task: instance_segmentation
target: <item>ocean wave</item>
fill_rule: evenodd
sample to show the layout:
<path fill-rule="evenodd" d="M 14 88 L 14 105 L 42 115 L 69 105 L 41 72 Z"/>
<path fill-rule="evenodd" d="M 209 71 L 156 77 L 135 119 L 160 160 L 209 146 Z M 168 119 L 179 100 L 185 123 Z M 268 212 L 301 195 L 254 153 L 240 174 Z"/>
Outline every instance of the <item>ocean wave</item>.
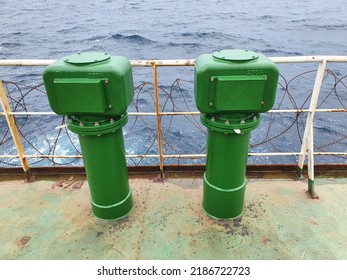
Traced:
<path fill-rule="evenodd" d="M 306 22 L 308 19 L 294 19 L 296 20 L 292 20 L 289 22 L 294 23 Z"/>
<path fill-rule="evenodd" d="M 271 21 L 275 20 L 276 17 L 272 15 L 260 15 L 262 16 L 258 16 L 257 19 L 258 20 L 267 20 Z"/>
<path fill-rule="evenodd" d="M 125 41 L 127 42 L 147 44 L 153 43 L 155 42 L 151 40 L 142 36 L 137 34 L 129 35 L 124 35 L 117 33 L 113 35 L 112 34 L 111 38 L 118 41 Z"/>
<path fill-rule="evenodd" d="M 3 58 L 5 58 L 11 55 L 15 54 L 16 51 L 21 49 L 24 45 L 20 43 L 8 42 L 3 42 L 5 43 L 0 43 L 0 55 L 2 56 L 6 56 Z"/>
<path fill-rule="evenodd" d="M 286 56 L 297 56 L 304 55 L 301 52 L 289 51 L 284 52 L 282 49 L 266 48 L 264 49 L 256 49 L 255 51 L 262 53 L 265 55 L 269 55 L 269 56 L 273 55 Z"/>
<path fill-rule="evenodd" d="M 323 31 L 328 30 L 333 31 L 331 30 L 342 31 L 346 30 L 347 26 L 347 23 L 338 23 L 336 24 L 305 24 L 302 26 L 310 29 L 314 31 L 318 31 L 322 30 Z"/>
<path fill-rule="evenodd" d="M 92 36 L 94 37 L 89 38 L 89 42 L 92 43 L 96 43 L 104 40 L 110 38 L 110 36 L 96 35 L 97 36 Z"/>
<path fill-rule="evenodd" d="M 198 47 L 201 45 L 198 43 L 188 42 L 184 43 L 170 42 L 168 44 L 169 47 L 179 47 L 177 46 L 182 47 Z"/>
<path fill-rule="evenodd" d="M 24 45 L 20 43 L 9 42 L 5 42 L 3 43 L 2 44 L 1 42 L 0 47 L 5 48 L 9 48 L 20 47 Z"/>
<path fill-rule="evenodd" d="M 68 34 L 72 32 L 73 31 L 78 31 L 79 27 L 77 26 L 72 26 L 74 27 L 70 27 L 57 30 L 57 33 Z M 69 26 L 71 25 L 66 25 Z"/>
<path fill-rule="evenodd" d="M 289 52 L 291 51 L 287 52 L 285 52 L 285 55 L 292 56 L 300 56 L 304 54 L 301 52 L 297 52 L 293 51 Z"/>
<path fill-rule="evenodd" d="M 271 48 L 267 48 L 265 49 L 256 50 L 256 51 L 267 55 L 270 54 L 278 54 L 282 52 L 277 49 Z"/>
<path fill-rule="evenodd" d="M 225 38 L 226 34 L 225 33 L 217 32 L 185 32 L 180 34 L 184 37 L 189 37 L 195 39 L 216 39 Z"/>

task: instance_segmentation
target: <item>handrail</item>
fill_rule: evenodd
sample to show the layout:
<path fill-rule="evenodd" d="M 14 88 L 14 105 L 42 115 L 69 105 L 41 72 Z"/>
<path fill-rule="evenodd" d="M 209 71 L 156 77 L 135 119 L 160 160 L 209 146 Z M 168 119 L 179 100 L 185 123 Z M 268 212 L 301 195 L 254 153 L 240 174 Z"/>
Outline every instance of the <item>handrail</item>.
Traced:
<path fill-rule="evenodd" d="M 274 109 L 269 111 L 269 113 L 297 113 L 307 112 L 308 114 L 303 141 L 300 152 L 268 153 L 249 153 L 250 156 L 275 156 L 279 155 L 284 156 L 295 155 L 299 156 L 298 169 L 297 175 L 301 177 L 301 171 L 307 154 L 308 156 L 308 165 L 309 189 L 312 195 L 314 195 L 313 185 L 314 177 L 314 155 L 339 155 L 346 156 L 347 152 L 330 152 L 314 151 L 313 142 L 313 126 L 315 113 L 322 112 L 347 112 L 347 109 L 323 109 L 317 108 L 317 103 L 320 93 L 320 87 L 324 78 L 324 73 L 328 62 L 334 63 L 339 62 L 347 63 L 347 56 L 294 56 L 292 57 L 268 57 L 274 62 L 278 64 L 305 63 L 318 63 L 317 73 L 310 105 L 309 109 L 297 108 L 299 109 Z M 199 115 L 199 112 L 161 112 L 158 95 L 159 90 L 157 68 L 160 67 L 179 67 L 194 66 L 195 59 L 177 59 L 175 60 L 129 60 L 133 67 L 152 67 L 153 71 L 153 84 L 155 100 L 155 112 L 129 112 L 129 116 L 155 116 L 157 121 L 157 129 L 158 155 L 127 155 L 128 158 L 159 158 L 159 163 L 161 174 L 163 174 L 163 160 L 166 158 L 196 158 L 205 157 L 205 154 L 189 154 L 167 155 L 163 153 L 161 140 L 161 125 L 160 120 L 162 116 L 185 115 Z M 22 160 L 22 166 L 24 171 L 28 172 L 28 168 L 23 161 L 29 158 L 58 158 L 62 157 L 69 158 L 80 158 L 82 155 L 63 156 L 65 155 L 26 155 L 24 151 L 20 152 L 20 137 L 13 137 L 18 151 L 18 155 L 0 155 L 0 158 L 19 158 Z M 0 66 L 47 66 L 56 60 L 42 59 L 6 59 L 0 61 Z M 44 115 L 54 115 L 54 112 L 12 112 L 9 108 L 0 113 L 0 117 L 4 115 L 8 118 L 13 116 Z M 6 97 L 5 90 L 1 86 L 0 91 L 3 101 Z M 11 124 L 7 121 L 12 134 L 13 123 Z M 5 107 L 4 102 L 2 102 L 3 109 Z"/>
<path fill-rule="evenodd" d="M 310 63 L 326 61 L 327 62 L 347 62 L 347 56 L 338 56 L 320 55 L 318 56 L 303 56 L 281 57 L 269 57 L 273 62 L 281 64 L 288 63 Z M 173 60 L 130 60 L 131 66 L 142 67 L 153 67 L 153 65 L 160 66 L 193 66 L 195 62 L 195 59 L 177 59 Z M 54 62 L 56 60 L 48 59 L 0 59 L 0 66 L 46 66 Z"/>

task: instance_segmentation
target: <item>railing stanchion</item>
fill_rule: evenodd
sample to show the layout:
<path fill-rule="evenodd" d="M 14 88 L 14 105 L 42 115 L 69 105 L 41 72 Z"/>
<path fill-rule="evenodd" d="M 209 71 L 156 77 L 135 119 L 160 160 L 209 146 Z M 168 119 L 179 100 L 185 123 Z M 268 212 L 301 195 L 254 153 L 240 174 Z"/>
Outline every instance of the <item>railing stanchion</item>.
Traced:
<path fill-rule="evenodd" d="M 155 98 L 155 108 L 156 112 L 157 132 L 157 138 L 158 146 L 159 160 L 160 174 L 160 178 L 163 179 L 164 178 L 163 165 L 163 154 L 162 150 L 161 131 L 161 115 L 159 101 L 158 79 L 157 72 L 157 66 L 155 62 L 152 63 L 153 69 L 154 88 Z"/>
<path fill-rule="evenodd" d="M 324 75 L 326 68 L 326 60 L 319 63 L 318 71 L 317 72 L 313 90 L 311 99 L 310 106 L 307 118 L 304 135 L 298 162 L 297 177 L 300 178 L 302 174 L 302 171 L 306 155 L 308 153 L 308 189 L 311 197 L 315 197 L 316 195 L 314 191 L 314 155 L 313 134 L 313 130 L 314 118 L 321 87 L 323 81 Z"/>
<path fill-rule="evenodd" d="M 312 198 L 316 197 L 316 194 L 314 190 L 314 141 L 314 137 L 313 133 L 314 133 L 313 125 L 313 121 L 312 121 L 309 126 L 309 130 L 310 132 L 308 138 L 308 146 L 307 150 L 308 158 L 308 191 L 310 195 Z"/>
<path fill-rule="evenodd" d="M 27 160 L 21 139 L 19 133 L 15 120 L 14 116 L 12 114 L 11 110 L 6 94 L 2 81 L 0 79 L 0 102 L 4 111 L 4 114 L 13 140 L 16 147 L 21 164 L 24 172 L 29 182 L 32 178 L 32 176 L 28 160 Z"/>

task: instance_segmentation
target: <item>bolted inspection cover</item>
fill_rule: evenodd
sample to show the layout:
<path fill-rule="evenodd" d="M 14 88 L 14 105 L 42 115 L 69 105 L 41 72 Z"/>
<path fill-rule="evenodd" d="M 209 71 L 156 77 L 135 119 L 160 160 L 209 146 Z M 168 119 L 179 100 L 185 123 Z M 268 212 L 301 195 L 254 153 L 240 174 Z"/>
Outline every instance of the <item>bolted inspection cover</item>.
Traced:
<path fill-rule="evenodd" d="M 200 55 L 196 60 L 195 65 L 195 83 L 194 92 L 196 104 L 200 112 L 210 114 L 234 112 L 241 112 L 260 113 L 265 112 L 271 109 L 274 103 L 276 94 L 279 72 L 277 66 L 268 58 L 262 54 L 246 50 L 221 50 L 213 53 Z"/>
<path fill-rule="evenodd" d="M 77 65 L 81 65 L 95 63 L 105 61 L 110 59 L 110 55 L 108 53 L 92 52 L 87 52 L 85 53 L 80 53 L 74 54 L 67 56 L 64 58 L 64 62 L 71 64 Z"/>
<path fill-rule="evenodd" d="M 218 59 L 230 61 L 248 61 L 256 59 L 259 57 L 259 56 L 260 55 L 255 52 L 247 50 L 221 50 L 213 53 L 213 57 L 217 58 Z"/>

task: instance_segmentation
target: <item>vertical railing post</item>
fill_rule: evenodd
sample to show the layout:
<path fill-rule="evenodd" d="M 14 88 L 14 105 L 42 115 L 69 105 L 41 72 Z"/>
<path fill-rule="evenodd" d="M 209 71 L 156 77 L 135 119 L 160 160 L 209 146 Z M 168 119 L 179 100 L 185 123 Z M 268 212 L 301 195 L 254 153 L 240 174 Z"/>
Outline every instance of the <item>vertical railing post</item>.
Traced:
<path fill-rule="evenodd" d="M 152 63 L 153 71 L 154 86 L 155 100 L 156 119 L 157 125 L 157 138 L 158 146 L 159 160 L 160 174 L 160 178 L 163 179 L 164 178 L 163 167 L 163 154 L 162 150 L 161 131 L 161 115 L 159 101 L 158 79 L 157 72 L 157 66 L 155 62 Z"/>
<path fill-rule="evenodd" d="M 316 194 L 314 190 L 314 133 L 313 120 L 309 125 L 309 134 L 307 142 L 308 142 L 307 152 L 308 160 L 308 189 L 309 193 L 312 198 L 316 197 Z"/>
<path fill-rule="evenodd" d="M 29 182 L 32 178 L 32 176 L 29 164 L 27 159 L 25 155 L 25 153 L 21 139 L 19 133 L 15 120 L 14 116 L 12 115 L 11 110 L 2 81 L 0 79 L 0 102 L 3 108 L 5 117 L 11 134 L 13 140 L 17 150 L 18 154 L 23 170 Z"/>
<path fill-rule="evenodd" d="M 314 118 L 319 96 L 326 68 L 326 62 L 325 60 L 319 63 L 314 86 L 311 99 L 304 135 L 298 162 L 297 175 L 298 178 L 301 178 L 302 174 L 302 171 L 306 155 L 308 154 L 308 190 L 312 198 L 316 196 L 314 189 L 314 140 L 313 136 Z"/>

